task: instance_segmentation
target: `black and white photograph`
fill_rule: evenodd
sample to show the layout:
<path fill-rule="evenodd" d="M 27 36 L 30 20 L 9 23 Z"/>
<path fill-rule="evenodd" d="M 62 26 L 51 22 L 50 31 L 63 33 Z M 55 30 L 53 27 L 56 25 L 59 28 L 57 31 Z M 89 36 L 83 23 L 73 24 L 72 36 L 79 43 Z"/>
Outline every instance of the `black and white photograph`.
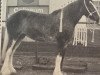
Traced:
<path fill-rule="evenodd" d="M 100 0 L 0 0 L 0 75 L 100 75 Z"/>

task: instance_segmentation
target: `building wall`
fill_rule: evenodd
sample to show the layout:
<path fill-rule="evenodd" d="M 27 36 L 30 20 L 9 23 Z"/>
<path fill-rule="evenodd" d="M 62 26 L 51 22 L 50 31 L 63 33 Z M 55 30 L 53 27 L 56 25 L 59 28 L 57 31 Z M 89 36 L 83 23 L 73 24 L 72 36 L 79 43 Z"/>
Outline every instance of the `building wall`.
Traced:
<path fill-rule="evenodd" d="M 21 10 L 26 10 L 35 12 L 40 13 L 48 14 L 49 12 L 49 0 L 8 0 L 7 5 L 7 17 L 8 17 L 14 13 Z"/>
<path fill-rule="evenodd" d="M 7 2 L 7 6 L 28 6 L 41 5 L 49 5 L 49 1 L 51 0 L 8 0 Z"/>
<path fill-rule="evenodd" d="M 50 0 L 50 10 L 49 8 L 50 13 L 51 13 L 56 10 L 60 9 L 64 7 L 70 3 L 74 1 L 77 1 L 75 0 Z"/>

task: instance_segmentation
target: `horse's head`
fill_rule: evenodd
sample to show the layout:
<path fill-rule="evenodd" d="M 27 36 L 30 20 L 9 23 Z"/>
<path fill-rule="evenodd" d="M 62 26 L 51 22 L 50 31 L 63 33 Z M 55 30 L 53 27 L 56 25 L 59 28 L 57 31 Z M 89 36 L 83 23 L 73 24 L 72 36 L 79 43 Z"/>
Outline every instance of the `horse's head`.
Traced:
<path fill-rule="evenodd" d="M 83 4 L 84 14 L 85 16 L 97 22 L 98 24 L 99 22 L 99 16 L 100 18 L 99 13 L 97 10 L 97 9 L 93 3 L 92 0 L 81 0 Z"/>

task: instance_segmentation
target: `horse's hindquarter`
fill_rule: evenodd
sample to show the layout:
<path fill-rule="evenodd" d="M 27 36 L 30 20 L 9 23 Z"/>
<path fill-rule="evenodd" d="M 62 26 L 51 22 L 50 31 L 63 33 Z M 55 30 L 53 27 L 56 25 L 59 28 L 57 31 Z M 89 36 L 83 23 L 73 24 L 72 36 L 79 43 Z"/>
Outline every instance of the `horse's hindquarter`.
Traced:
<path fill-rule="evenodd" d="M 34 38 L 38 36 L 43 36 L 44 34 L 43 29 L 43 25 L 45 27 L 47 20 L 46 22 L 47 18 L 48 20 L 47 15 L 43 14 L 36 13 L 28 11 L 20 11 L 16 13 L 11 16 L 7 21 L 7 29 L 10 36 L 12 36 L 12 38 L 17 39 L 19 35 L 23 34 L 23 33 L 27 35 L 32 38 Z"/>

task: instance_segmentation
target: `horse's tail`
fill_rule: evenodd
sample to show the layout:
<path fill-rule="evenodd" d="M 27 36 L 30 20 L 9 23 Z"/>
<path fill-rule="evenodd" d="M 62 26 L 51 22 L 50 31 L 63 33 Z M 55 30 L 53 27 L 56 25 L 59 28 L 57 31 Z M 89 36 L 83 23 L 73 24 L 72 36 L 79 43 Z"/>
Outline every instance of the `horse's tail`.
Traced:
<path fill-rule="evenodd" d="M 22 18 L 26 16 L 25 15 L 27 15 L 27 13 L 23 11 L 18 11 L 20 12 L 17 12 L 11 16 L 10 15 L 9 19 L 7 19 L 5 31 L 5 33 L 3 45 L 1 56 L 2 56 L 2 60 L 6 59 L 5 58 L 6 52 L 7 50 L 11 45 L 13 39 L 17 39 L 20 33 L 19 32 L 23 31 L 20 29 L 21 27 L 20 21 L 22 21 Z M 23 13 L 25 13 L 25 14 L 24 16 Z"/>
<path fill-rule="evenodd" d="M 7 49 L 9 41 L 9 37 L 8 32 L 6 26 L 5 28 L 5 32 L 3 44 L 1 56 L 1 60 L 4 61 Z"/>

